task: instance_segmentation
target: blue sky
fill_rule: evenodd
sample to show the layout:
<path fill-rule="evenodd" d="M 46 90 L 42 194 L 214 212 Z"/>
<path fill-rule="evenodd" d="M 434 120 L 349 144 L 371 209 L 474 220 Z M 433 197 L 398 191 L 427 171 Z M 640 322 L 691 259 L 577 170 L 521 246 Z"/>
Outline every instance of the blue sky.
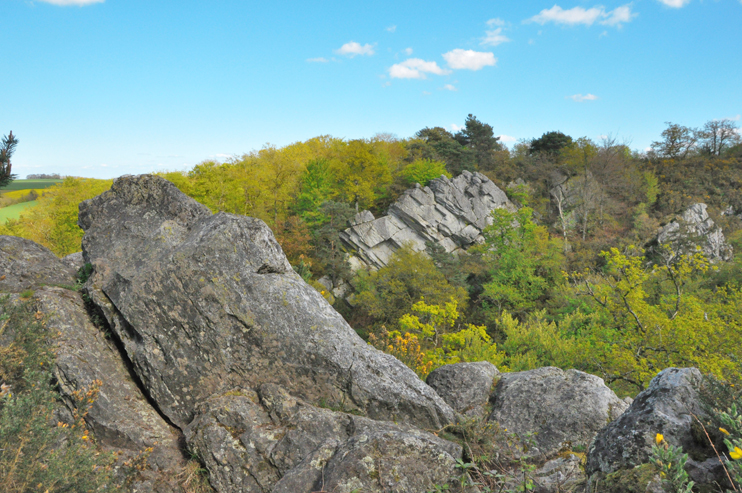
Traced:
<path fill-rule="evenodd" d="M 608 134 L 641 150 L 658 138 L 667 121 L 695 127 L 711 119 L 740 118 L 742 103 L 742 0 L 648 0 L 595 2 L 582 0 L 516 1 L 329 1 L 321 2 L 212 0 L 0 0 L 3 55 L 1 135 L 12 130 L 20 142 L 13 161 L 16 174 L 51 173 L 96 177 L 190 168 L 204 159 L 222 159 L 258 149 L 268 143 L 280 146 L 326 133 L 340 138 L 368 138 L 381 131 L 407 138 L 427 125 L 457 129 L 469 113 L 490 124 L 507 144 L 555 130 L 596 139 Z"/>

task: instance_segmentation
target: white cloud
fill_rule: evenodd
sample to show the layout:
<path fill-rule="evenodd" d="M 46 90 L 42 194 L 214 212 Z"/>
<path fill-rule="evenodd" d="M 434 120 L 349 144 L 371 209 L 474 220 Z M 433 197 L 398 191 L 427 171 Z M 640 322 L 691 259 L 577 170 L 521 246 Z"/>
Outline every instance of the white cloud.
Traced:
<path fill-rule="evenodd" d="M 388 27 L 387 26 L 386 31 L 393 33 L 396 31 L 397 27 L 396 25 L 393 25 Z"/>
<path fill-rule="evenodd" d="M 432 93 L 428 91 L 423 91 L 422 94 L 428 96 L 426 95 L 431 95 Z"/>
<path fill-rule="evenodd" d="M 592 94 L 589 93 L 585 95 L 580 94 L 576 94 L 571 96 L 566 96 L 565 99 L 571 99 L 576 102 L 593 101 L 599 99 L 598 97 Z"/>
<path fill-rule="evenodd" d="M 449 128 L 450 128 L 450 130 L 454 132 L 458 132 L 462 130 L 464 127 L 465 126 L 460 126 L 455 124 L 451 124 Z"/>
<path fill-rule="evenodd" d="M 72 5 L 77 6 L 83 6 L 92 4 L 97 3 L 103 3 L 105 0 L 39 0 L 39 1 L 55 5 L 64 6 L 68 6 Z"/>
<path fill-rule="evenodd" d="M 341 48 L 335 51 L 337 54 L 344 55 L 351 57 L 355 57 L 357 55 L 366 55 L 370 56 L 375 53 L 373 45 L 368 44 L 362 45 L 354 41 L 351 41 L 341 46 Z"/>
<path fill-rule="evenodd" d="M 605 19 L 600 22 L 600 24 L 611 26 L 619 26 L 623 23 L 627 23 L 631 21 L 631 19 L 637 15 L 631 12 L 631 8 L 630 4 L 626 4 L 628 5 L 621 6 L 607 13 Z"/>
<path fill-rule="evenodd" d="M 329 62 L 329 60 L 323 57 L 318 57 L 316 58 L 310 58 L 306 60 L 307 62 L 314 63 L 325 63 Z"/>
<path fill-rule="evenodd" d="M 455 49 L 442 55 L 448 64 L 453 69 L 458 69 L 479 70 L 486 66 L 493 66 L 496 64 L 497 60 L 492 52 L 478 52 L 471 50 Z"/>
<path fill-rule="evenodd" d="M 409 47 L 404 50 L 405 54 L 409 56 L 410 55 L 413 53 L 413 49 L 410 47 Z"/>
<path fill-rule="evenodd" d="M 426 73 L 431 73 L 437 75 L 445 75 L 450 73 L 450 71 L 440 68 L 435 61 L 430 61 L 430 62 L 417 58 L 411 58 L 401 63 L 396 64 L 389 68 L 389 73 L 391 78 L 411 79 L 426 79 Z"/>
<path fill-rule="evenodd" d="M 505 135 L 499 135 L 498 137 L 501 142 L 516 142 L 517 140 L 516 138 L 511 136 Z"/>
<path fill-rule="evenodd" d="M 450 84 L 445 84 L 443 87 L 443 89 L 451 91 L 458 91 L 458 90 L 454 85 Z"/>
<path fill-rule="evenodd" d="M 486 31 L 486 35 L 482 40 L 480 44 L 490 46 L 497 46 L 505 42 L 509 42 L 512 40 L 506 36 L 502 32 L 503 28 L 499 26 L 497 29 L 491 30 Z"/>
<path fill-rule="evenodd" d="M 674 8 L 680 8 L 684 6 L 689 3 L 690 3 L 690 0 L 658 0 L 662 3 L 667 6 Z"/>
<path fill-rule="evenodd" d="M 740 120 L 742 117 L 742 115 L 738 114 L 736 116 L 728 118 L 726 119 L 733 121 L 740 121 Z M 741 1 L 742 3 L 742 0 Z"/>
<path fill-rule="evenodd" d="M 630 3 L 607 12 L 603 6 L 597 6 L 589 9 L 585 9 L 581 7 L 576 7 L 566 10 L 556 5 L 549 9 L 545 9 L 535 16 L 523 22 L 535 22 L 542 25 L 552 22 L 558 24 L 567 25 L 571 26 L 580 24 L 590 26 L 596 22 L 604 25 L 615 26 L 619 26 L 623 23 L 629 22 L 636 14 L 632 13 Z"/>
<path fill-rule="evenodd" d="M 494 18 L 487 21 L 487 25 L 491 27 L 495 26 L 499 26 L 501 27 L 505 25 L 505 23 L 502 19 L 496 18 Z"/>

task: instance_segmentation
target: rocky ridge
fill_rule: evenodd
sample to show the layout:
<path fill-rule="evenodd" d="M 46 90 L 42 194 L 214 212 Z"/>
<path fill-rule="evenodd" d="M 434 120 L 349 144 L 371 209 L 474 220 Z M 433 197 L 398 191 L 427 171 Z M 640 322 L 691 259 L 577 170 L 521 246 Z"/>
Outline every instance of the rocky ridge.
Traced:
<path fill-rule="evenodd" d="M 357 214 L 351 222 L 351 227 L 340 233 L 341 240 L 352 254 L 350 258 L 351 266 L 355 269 L 368 267 L 376 270 L 387 265 L 393 253 L 405 244 L 409 244 L 417 251 L 424 251 L 428 242 L 436 243 L 449 252 L 455 252 L 482 241 L 481 231 L 491 223 L 490 213 L 499 207 L 514 211 L 515 206 L 510 202 L 505 193 L 482 173 L 465 171 L 457 177 L 449 179 L 444 176 L 431 181 L 427 187 L 417 186 L 406 191 L 388 210 L 387 215 L 376 219 L 368 210 Z"/>
<path fill-rule="evenodd" d="M 180 492 L 172 479 L 185 461 L 185 449 L 198 455 L 209 472 L 210 485 L 219 493 L 256 492 L 308 493 L 317 491 L 426 492 L 438 487 L 458 488 L 457 461 L 469 460 L 461 445 L 437 436 L 444 426 L 479 418 L 518 436 L 534 434 L 536 447 L 527 455 L 539 465 L 532 475 L 537 492 L 594 491 L 597 483 L 607 491 L 625 491 L 626 481 L 656 489 L 659 479 L 641 468 L 655 433 L 662 432 L 672 442 L 694 451 L 688 467 L 699 484 L 721 482 L 718 463 L 691 434 L 688 410 L 701 413 L 693 386 L 697 369 L 667 369 L 628 407 L 598 377 L 573 370 L 547 368 L 504 374 L 488 363 L 462 363 L 443 367 L 430 374 L 427 385 L 397 360 L 366 345 L 322 297 L 293 272 L 269 229 L 259 220 L 226 214 L 213 214 L 158 177 L 145 176 L 118 178 L 110 191 L 80 205 L 80 225 L 86 230 L 82 256 L 94 269 L 85 286 L 91 306 L 72 287 L 80 256 L 59 260 L 45 248 L 23 239 L 0 236 L 0 291 L 8 294 L 34 289 L 33 302 L 59 335 L 55 373 L 64 405 L 71 410 L 76 406 L 71 394 L 97 380 L 103 381 L 99 397 L 86 419 L 99 444 L 132 456 L 152 447 L 145 469 L 130 491 Z M 90 309 L 103 314 L 104 329 L 90 320 Z M 588 447 L 586 475 L 580 465 L 580 447 Z M 4 334 L 0 345 L 12 344 L 12 334 Z"/>

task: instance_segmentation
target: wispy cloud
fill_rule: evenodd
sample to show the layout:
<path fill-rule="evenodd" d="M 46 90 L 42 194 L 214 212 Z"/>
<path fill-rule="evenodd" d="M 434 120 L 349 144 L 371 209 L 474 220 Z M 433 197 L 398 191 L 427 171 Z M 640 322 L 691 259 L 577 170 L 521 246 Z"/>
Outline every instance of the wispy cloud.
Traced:
<path fill-rule="evenodd" d="M 45 3 L 62 6 L 83 6 L 92 4 L 97 3 L 103 3 L 105 0 L 38 0 Z"/>
<path fill-rule="evenodd" d="M 486 31 L 486 34 L 484 38 L 482 38 L 480 45 L 489 46 L 497 46 L 500 44 L 511 41 L 511 39 L 506 36 L 502 33 L 503 27 L 498 27 L 497 29 L 491 30 Z"/>
<path fill-rule="evenodd" d="M 438 75 L 446 75 L 450 73 L 450 71 L 440 68 L 435 61 L 427 61 L 417 58 L 411 58 L 401 63 L 393 65 L 389 68 L 389 74 L 391 78 L 410 79 L 425 79 L 427 73 Z"/>
<path fill-rule="evenodd" d="M 594 101 L 595 100 L 599 99 L 597 96 L 589 93 L 585 95 L 579 94 L 572 95 L 570 96 L 566 96 L 565 99 L 571 99 L 576 102 Z"/>
<path fill-rule="evenodd" d="M 494 66 L 497 61 L 492 52 L 477 52 L 473 50 L 455 49 L 442 55 L 451 69 L 458 69 L 479 70 L 486 66 Z"/>
<path fill-rule="evenodd" d="M 368 44 L 362 45 L 354 41 L 351 41 L 341 46 L 341 48 L 335 51 L 338 54 L 348 56 L 352 58 L 358 55 L 363 55 L 370 56 L 375 53 L 373 45 Z"/>
<path fill-rule="evenodd" d="M 397 27 L 396 25 L 393 25 L 388 27 L 387 26 L 386 31 L 393 33 L 396 31 Z"/>
<path fill-rule="evenodd" d="M 450 91 L 458 91 L 458 88 L 451 84 L 445 84 L 443 87 L 443 89 Z"/>
<path fill-rule="evenodd" d="M 306 60 L 307 62 L 314 63 L 325 63 L 329 62 L 329 60 L 323 57 L 318 57 L 316 58 L 310 58 Z"/>
<path fill-rule="evenodd" d="M 404 50 L 405 54 L 409 56 L 410 55 L 413 53 L 413 49 L 410 47 L 409 47 Z"/>
<path fill-rule="evenodd" d="M 492 29 L 486 31 L 485 35 L 480 44 L 486 46 L 497 46 L 505 42 L 510 42 L 511 40 L 502 33 L 505 23 L 502 19 L 494 18 L 487 21 L 487 25 Z"/>
<path fill-rule="evenodd" d="M 658 0 L 662 3 L 667 6 L 674 8 L 681 8 L 690 3 L 690 0 Z"/>
<path fill-rule="evenodd" d="M 619 26 L 623 23 L 629 22 L 637 15 L 632 13 L 630 3 L 607 12 L 604 7 L 598 6 L 588 9 L 581 7 L 576 7 L 566 10 L 556 5 L 549 9 L 545 9 L 535 16 L 528 19 L 523 22 L 535 22 L 543 25 L 547 23 L 552 23 L 571 26 L 580 24 L 590 26 L 597 22 L 602 25 Z"/>
<path fill-rule="evenodd" d="M 504 135 L 499 135 L 498 137 L 501 142 L 507 142 L 505 143 L 515 142 L 518 140 L 514 137 L 506 135 L 502 134 Z"/>
<path fill-rule="evenodd" d="M 454 132 L 458 132 L 462 130 L 464 127 L 465 126 L 460 126 L 455 124 L 451 124 L 449 128 L 450 128 L 450 130 Z"/>

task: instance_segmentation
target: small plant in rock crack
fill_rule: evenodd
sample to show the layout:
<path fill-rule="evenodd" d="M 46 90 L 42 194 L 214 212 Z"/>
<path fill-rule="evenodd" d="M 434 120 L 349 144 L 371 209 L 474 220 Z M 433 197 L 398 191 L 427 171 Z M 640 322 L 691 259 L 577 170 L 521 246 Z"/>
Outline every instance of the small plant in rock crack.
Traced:
<path fill-rule="evenodd" d="M 691 493 L 695 482 L 689 481 L 689 477 L 684 468 L 689 456 L 683 452 L 682 447 L 669 445 L 664 439 L 663 434 L 657 434 L 655 438 L 655 444 L 652 448 L 652 454 L 649 461 L 656 467 L 663 482 L 670 485 L 674 493 Z"/>
<path fill-rule="evenodd" d="M 502 493 L 528 492 L 535 489 L 535 484 L 531 476 L 536 467 L 532 455 L 535 445 L 535 435 L 531 433 L 520 435 L 509 431 L 493 421 L 488 421 L 484 416 L 465 419 L 446 428 L 443 433 L 444 438 L 460 443 L 464 449 L 464 459 L 459 460 L 457 467 L 463 474 L 456 477 L 464 492 L 464 486 L 475 486 L 483 493 L 497 492 Z"/>

